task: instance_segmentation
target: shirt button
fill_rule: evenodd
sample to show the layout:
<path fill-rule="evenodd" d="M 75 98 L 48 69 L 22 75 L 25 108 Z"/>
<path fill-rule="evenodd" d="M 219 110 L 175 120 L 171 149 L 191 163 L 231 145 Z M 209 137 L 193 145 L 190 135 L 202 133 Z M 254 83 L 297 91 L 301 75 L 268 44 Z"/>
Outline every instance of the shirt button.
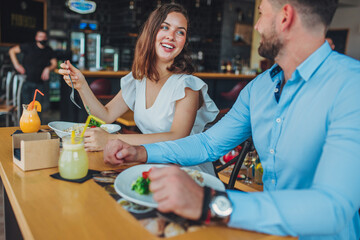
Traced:
<path fill-rule="evenodd" d="M 278 88 L 275 88 L 274 92 L 276 93 L 280 90 Z"/>
<path fill-rule="evenodd" d="M 271 184 L 275 184 L 275 180 L 273 178 L 271 182 L 273 183 Z"/>
<path fill-rule="evenodd" d="M 281 121 L 281 118 L 277 118 L 276 121 L 278 123 L 282 122 Z"/>
<path fill-rule="evenodd" d="M 273 154 L 274 154 L 274 149 L 270 149 L 270 153 Z"/>

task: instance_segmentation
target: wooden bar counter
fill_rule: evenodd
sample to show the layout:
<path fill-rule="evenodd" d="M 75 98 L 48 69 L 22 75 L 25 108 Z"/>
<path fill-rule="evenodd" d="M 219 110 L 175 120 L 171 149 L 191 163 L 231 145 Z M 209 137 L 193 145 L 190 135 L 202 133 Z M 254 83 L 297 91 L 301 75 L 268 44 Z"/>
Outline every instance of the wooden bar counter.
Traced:
<path fill-rule="evenodd" d="M 54 168 L 24 172 L 12 163 L 12 147 L 11 134 L 19 128 L 12 127 L 8 128 L 0 128 L 1 145 L 0 150 L 0 174 L 6 192 L 4 192 L 5 197 L 11 205 L 6 205 L 5 215 L 11 207 L 17 221 L 10 223 L 6 220 L 6 229 L 11 228 L 17 222 L 23 238 L 40 240 L 57 239 L 65 240 L 77 239 L 132 239 L 136 240 L 145 239 L 159 239 L 144 229 L 136 219 L 124 209 L 102 188 L 91 179 L 81 184 L 62 181 L 51 178 L 49 175 L 58 172 L 58 168 Z M 190 239 L 206 240 L 213 239 L 258 239 L 265 240 L 276 239 L 295 239 L 288 237 L 284 238 L 224 227 L 207 227 L 198 231 L 181 235 L 171 238 L 175 240 Z M 102 170 L 114 169 L 114 167 L 103 163 L 102 152 L 88 154 L 91 169 Z"/>
<path fill-rule="evenodd" d="M 208 93 L 211 99 L 216 103 L 219 108 L 225 108 L 222 103 L 222 101 L 226 101 L 221 97 L 220 92 L 223 91 L 228 91 L 232 88 L 239 82 L 246 81 L 244 82 L 249 82 L 257 76 L 255 75 L 250 75 L 227 73 L 199 72 L 192 74 L 198 77 L 204 81 L 208 86 Z M 120 79 L 124 76 L 131 72 L 129 71 L 98 71 L 80 70 L 87 79 L 90 85 L 94 80 L 101 78 L 108 79 L 111 85 L 112 92 L 106 95 L 97 96 L 106 102 L 110 100 L 117 94 L 120 89 Z M 61 104 L 61 119 L 68 121 L 75 122 L 83 121 L 83 119 L 87 116 L 85 111 L 79 111 L 79 109 L 73 107 L 73 105 L 70 101 L 68 95 L 70 94 L 70 90 L 64 81 L 60 80 L 62 86 L 60 92 L 62 101 Z M 75 97 L 76 101 L 82 101 L 75 92 Z M 54 72 L 58 74 L 58 69 L 55 69 Z"/>
<path fill-rule="evenodd" d="M 233 80 L 237 80 L 241 79 L 246 80 L 251 80 L 257 76 L 255 75 L 234 74 L 232 73 L 216 73 L 196 72 L 198 73 L 194 73 L 194 75 L 202 79 L 216 79 L 220 80 L 222 79 Z M 81 70 L 81 71 L 85 77 L 96 78 L 121 78 L 131 72 L 129 71 L 97 71 Z M 59 71 L 55 70 L 56 74 Z"/>
<path fill-rule="evenodd" d="M 246 192 L 259 192 L 263 191 L 263 186 L 261 185 L 259 185 L 254 182 L 250 184 L 246 184 L 245 185 L 244 180 L 237 180 L 235 183 L 234 188 L 241 191 Z M 229 182 L 232 169 L 232 168 L 228 167 L 230 168 L 225 169 L 222 171 L 218 173 L 219 178 L 222 182 L 227 183 Z M 241 169 L 240 172 L 241 173 L 246 175 L 246 171 L 245 169 Z"/>

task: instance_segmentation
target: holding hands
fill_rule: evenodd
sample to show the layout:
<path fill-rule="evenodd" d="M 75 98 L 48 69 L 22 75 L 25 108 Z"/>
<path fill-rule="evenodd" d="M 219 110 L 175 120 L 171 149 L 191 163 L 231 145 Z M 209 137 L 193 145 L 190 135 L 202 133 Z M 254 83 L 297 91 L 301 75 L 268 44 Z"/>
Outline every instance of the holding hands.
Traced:
<path fill-rule="evenodd" d="M 201 217 L 204 194 L 203 188 L 198 185 L 186 172 L 175 166 L 160 168 L 153 168 L 149 175 L 151 181 L 150 185 L 150 189 L 153 193 L 153 197 L 158 203 L 158 210 L 166 213 L 171 212 L 188 219 L 197 220 Z M 104 150 L 104 161 L 107 163 L 115 164 L 132 163 L 145 163 L 147 159 L 146 149 L 142 146 L 132 146 L 118 139 L 109 141 Z"/>
<path fill-rule="evenodd" d="M 105 163 L 109 163 L 115 165 L 117 165 L 125 163 L 145 163 L 147 159 L 147 154 L 145 148 L 142 146 L 133 146 L 126 143 L 118 139 L 114 140 L 112 140 L 108 142 L 104 149 L 104 159 Z"/>

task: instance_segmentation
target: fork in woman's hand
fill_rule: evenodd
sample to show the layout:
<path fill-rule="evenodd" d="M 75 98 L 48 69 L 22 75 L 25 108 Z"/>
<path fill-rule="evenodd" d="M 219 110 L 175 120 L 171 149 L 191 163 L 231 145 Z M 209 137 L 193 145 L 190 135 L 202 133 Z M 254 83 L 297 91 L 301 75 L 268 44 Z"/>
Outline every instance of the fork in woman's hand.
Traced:
<path fill-rule="evenodd" d="M 80 109 L 82 108 L 75 102 L 74 95 L 74 89 L 73 82 L 71 78 L 70 74 L 67 76 L 69 76 L 72 87 L 71 93 L 70 96 L 70 100 Z M 65 63 L 66 65 L 66 60 Z"/>

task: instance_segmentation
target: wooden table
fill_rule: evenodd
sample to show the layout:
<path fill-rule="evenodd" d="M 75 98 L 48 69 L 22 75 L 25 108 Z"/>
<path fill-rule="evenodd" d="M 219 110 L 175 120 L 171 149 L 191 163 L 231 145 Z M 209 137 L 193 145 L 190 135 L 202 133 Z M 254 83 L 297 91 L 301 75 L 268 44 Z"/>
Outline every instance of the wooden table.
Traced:
<path fill-rule="evenodd" d="M 53 179 L 48 175 L 58 172 L 57 168 L 46 169 L 28 172 L 24 172 L 12 163 L 12 157 L 11 134 L 19 128 L 12 127 L 10 128 L 0 128 L 1 145 L 0 150 L 0 174 L 5 190 L 5 215 L 9 211 L 10 205 L 6 205 L 7 197 L 11 206 L 16 219 L 12 224 L 8 222 L 8 216 L 6 216 L 6 229 L 10 228 L 17 223 L 24 239 L 53 239 L 135 239 L 159 239 L 142 227 L 139 222 L 98 185 L 92 179 L 82 184 L 72 183 Z M 279 237 L 224 227 L 209 227 L 198 231 L 181 235 L 170 239 L 178 240 L 185 239 L 224 239 L 259 239 L 263 240 L 278 239 Z M 114 167 L 103 163 L 102 153 L 89 153 L 90 168 L 98 170 L 113 169 Z M 15 239 L 15 237 L 8 237 L 8 239 Z M 294 239 L 287 237 L 283 239 Z"/>

